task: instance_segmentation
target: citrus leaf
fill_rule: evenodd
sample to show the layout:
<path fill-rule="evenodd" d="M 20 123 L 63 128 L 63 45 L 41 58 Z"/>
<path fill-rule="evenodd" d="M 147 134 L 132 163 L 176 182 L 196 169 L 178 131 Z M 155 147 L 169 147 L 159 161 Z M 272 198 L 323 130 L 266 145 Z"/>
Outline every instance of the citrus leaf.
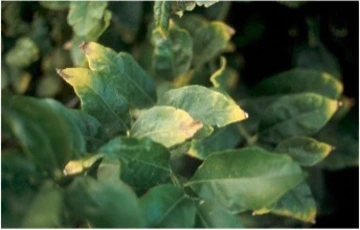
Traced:
<path fill-rule="evenodd" d="M 113 84 L 116 88 L 129 102 L 129 103 L 135 107 L 141 108 L 148 107 L 155 104 L 156 98 L 156 92 L 154 84 L 151 79 L 151 78 L 137 63 L 130 54 L 122 52 L 117 53 L 110 49 L 93 42 L 85 43 L 81 47 L 84 51 L 89 64 L 89 66 L 92 71 L 100 73 L 102 75 L 106 75 L 109 79 L 108 84 Z"/>
<path fill-rule="evenodd" d="M 159 100 L 158 103 L 160 105 L 166 105 L 173 106 L 177 108 L 182 109 L 188 112 L 194 119 L 202 121 L 205 124 L 220 127 L 226 126 L 226 125 L 246 119 L 247 115 L 232 99 L 227 97 L 220 93 L 202 86 L 193 85 L 191 86 L 187 86 L 167 91 Z"/>
<path fill-rule="evenodd" d="M 183 190 L 172 185 L 160 185 L 153 188 L 146 193 L 140 200 L 140 205 L 146 220 L 148 227 L 155 228 L 192 228 L 195 222 L 195 213 L 196 211 L 194 202 L 187 197 Z"/>
<path fill-rule="evenodd" d="M 85 1 L 80 2 L 70 2 L 70 7 L 69 12 L 67 18 L 68 24 L 73 27 L 73 29 L 77 35 L 82 36 L 87 35 L 97 24 L 103 17 L 107 5 L 106 1 L 99 2 Z"/>
<path fill-rule="evenodd" d="M 311 93 L 301 93 L 282 97 L 269 106 L 264 112 L 260 122 L 259 128 L 260 132 L 259 134 L 262 141 L 273 143 L 277 143 L 288 137 L 312 135 L 319 131 L 330 119 L 336 111 L 338 107 L 338 102 L 317 94 Z"/>
<path fill-rule="evenodd" d="M 221 64 L 220 69 L 219 69 L 211 75 L 210 80 L 216 89 L 217 88 L 221 88 L 230 91 L 235 87 L 239 77 L 236 72 L 235 70 L 226 67 L 227 63 L 226 59 L 225 57 L 221 57 Z"/>
<path fill-rule="evenodd" d="M 288 71 L 277 74 L 260 82 L 254 89 L 259 95 L 269 95 L 286 94 L 290 94 L 306 92 L 311 92 L 319 94 L 334 99 L 338 99 L 341 95 L 343 91 L 343 86 L 341 82 L 331 75 L 327 73 L 304 69 L 293 69 Z"/>
<path fill-rule="evenodd" d="M 121 179 L 136 189 L 147 189 L 159 183 L 164 183 L 169 178 L 171 170 L 169 165 L 170 157 L 168 150 L 161 145 L 154 142 L 147 138 L 140 140 L 124 137 L 118 137 L 113 139 L 103 146 L 99 151 L 109 158 L 121 160 Z"/>
<path fill-rule="evenodd" d="M 140 228 L 144 227 L 144 220 L 141 215 L 141 211 L 139 205 L 136 195 L 129 187 L 120 180 L 116 181 L 111 180 L 97 181 L 89 177 L 77 177 L 66 190 L 66 202 L 72 214 L 80 218 L 84 221 L 88 221 L 92 227 L 97 228 Z"/>
<path fill-rule="evenodd" d="M 253 213 L 253 215 L 263 214 L 269 212 L 279 215 L 291 217 L 298 219 L 302 221 L 312 223 L 314 224 L 317 211 L 316 204 L 310 189 L 309 185 L 305 182 L 303 182 L 288 192 L 276 202 L 269 207 L 262 210 L 258 210 Z"/>
<path fill-rule="evenodd" d="M 213 58 L 226 48 L 230 39 L 235 32 L 233 29 L 222 22 L 215 21 L 210 23 L 209 23 L 204 26 L 197 31 L 194 38 L 194 57 L 193 62 L 196 66 L 200 66 Z"/>
<path fill-rule="evenodd" d="M 312 138 L 304 137 L 293 137 L 284 140 L 277 145 L 274 151 L 280 153 L 286 154 L 290 156 L 302 166 L 312 166 L 318 163 L 328 156 L 332 150 L 332 146 L 322 142 L 319 142 Z"/>
<path fill-rule="evenodd" d="M 23 68 L 27 67 L 34 62 L 39 59 L 40 51 L 38 47 L 34 41 L 28 37 L 22 37 L 18 39 L 17 40 L 14 47 L 8 51 L 5 57 L 6 64 L 13 67 Z"/>
<path fill-rule="evenodd" d="M 163 35 L 160 29 L 159 28 L 152 31 L 151 42 L 152 43 L 154 47 L 152 59 L 152 67 L 156 75 L 170 80 L 174 78 L 174 55 L 172 51 L 172 42 L 168 37 Z"/>
<path fill-rule="evenodd" d="M 131 128 L 131 136 L 139 138 L 148 137 L 154 141 L 160 143 L 168 148 L 177 144 L 183 143 L 185 141 L 190 138 L 203 126 L 201 122 L 195 120 L 187 113 L 183 110 L 179 109 L 169 106 L 155 106 L 141 115 Z"/>
<path fill-rule="evenodd" d="M 69 8 L 69 2 L 63 1 L 65 2 L 61 1 L 41 1 L 39 2 L 42 7 L 52 10 L 65 10 Z"/>
<path fill-rule="evenodd" d="M 187 152 L 189 155 L 199 159 L 204 160 L 214 152 L 217 152 L 223 150 L 235 148 L 239 141 L 240 141 L 240 137 L 238 129 L 236 125 L 229 125 L 222 128 L 216 130 L 208 137 L 204 139 L 200 140 L 192 140 L 191 147 L 189 151 Z"/>
<path fill-rule="evenodd" d="M 205 17 L 201 16 L 202 15 L 194 14 L 190 13 L 185 15 L 180 19 L 176 17 L 173 19 L 177 25 L 181 28 L 186 30 L 190 35 L 193 39 L 194 38 L 197 31 L 204 26 L 208 24 L 208 22 Z M 185 4 L 191 3 L 189 2 L 185 2 Z"/>
<path fill-rule="evenodd" d="M 200 197 L 217 202 L 227 208 L 232 212 L 237 212 L 245 210 L 256 210 L 266 207 L 276 201 L 288 191 L 293 188 L 304 179 L 304 174 L 301 169 L 290 157 L 272 153 L 257 147 L 248 147 L 242 149 L 228 150 L 212 154 L 204 162 L 197 170 L 191 180 L 184 186 L 190 186 Z"/>
<path fill-rule="evenodd" d="M 226 209 L 220 205 L 212 201 L 206 200 L 201 200 L 200 202 L 196 204 L 197 211 L 197 215 L 196 228 L 241 228 L 243 227 L 238 217 L 234 215 Z"/>
<path fill-rule="evenodd" d="M 32 202 L 24 218 L 22 225 L 23 228 L 54 228 L 62 226 L 62 222 L 63 196 L 62 191 L 58 188 L 50 181 L 46 181 Z"/>
<path fill-rule="evenodd" d="M 160 32 L 165 35 L 167 34 L 169 26 L 169 23 L 171 11 L 171 3 L 170 1 L 158 0 L 154 2 L 154 16 L 155 26 L 160 29 Z"/>
<path fill-rule="evenodd" d="M 97 170 L 97 178 L 99 181 L 110 180 L 118 180 L 120 175 L 121 175 L 121 164 L 120 160 L 113 159 L 107 156 L 104 156 Z"/>
<path fill-rule="evenodd" d="M 2 122 L 8 126 L 15 137 L 28 157 L 36 163 L 39 167 L 47 170 L 51 174 L 56 177 L 59 176 L 66 163 L 70 160 L 74 153 L 78 153 L 81 149 L 76 149 L 78 145 L 77 141 L 81 141 L 81 136 L 78 136 L 77 133 L 73 133 L 74 130 L 69 122 L 58 113 L 51 108 L 48 104 L 41 100 L 29 97 L 19 96 L 14 96 L 2 100 Z"/>
<path fill-rule="evenodd" d="M 58 74 L 68 83 L 73 86 L 75 92 L 81 101 L 81 106 L 83 110 L 96 118 L 104 125 L 105 129 L 110 136 L 121 131 L 127 130 L 130 122 L 130 118 L 128 113 L 129 109 L 129 106 L 126 100 L 121 93 L 122 93 L 112 81 L 114 79 L 109 79 L 109 76 L 100 74 L 100 73 L 91 71 L 85 68 L 66 68 L 68 69 L 58 70 Z"/>

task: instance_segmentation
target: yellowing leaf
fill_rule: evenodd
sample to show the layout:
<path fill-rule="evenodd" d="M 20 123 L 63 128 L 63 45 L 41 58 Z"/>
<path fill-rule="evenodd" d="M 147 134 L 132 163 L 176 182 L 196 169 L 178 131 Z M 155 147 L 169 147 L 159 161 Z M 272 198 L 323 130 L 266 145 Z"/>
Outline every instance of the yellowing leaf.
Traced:
<path fill-rule="evenodd" d="M 179 109 L 169 106 L 155 106 L 142 114 L 134 124 L 131 129 L 131 135 L 138 138 L 148 137 L 154 141 L 162 144 L 166 147 L 170 147 L 181 143 L 192 137 L 199 129 L 203 127 L 202 123 L 193 119 L 188 113 L 183 110 Z"/>
<path fill-rule="evenodd" d="M 160 99 L 158 103 L 160 105 L 166 105 L 173 106 L 177 108 L 182 109 L 186 111 L 194 118 L 201 121 L 205 124 L 220 127 L 226 126 L 228 124 L 240 121 L 246 119 L 247 115 L 231 98 L 227 97 L 220 93 L 202 86 L 194 85 L 190 86 L 187 86 L 176 89 L 170 90 L 163 95 Z"/>

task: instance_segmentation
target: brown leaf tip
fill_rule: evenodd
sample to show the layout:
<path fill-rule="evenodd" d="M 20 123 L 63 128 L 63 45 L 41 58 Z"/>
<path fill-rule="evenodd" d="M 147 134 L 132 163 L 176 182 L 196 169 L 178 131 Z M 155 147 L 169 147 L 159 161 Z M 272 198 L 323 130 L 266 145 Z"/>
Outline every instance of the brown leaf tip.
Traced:
<path fill-rule="evenodd" d="M 80 50 L 81 48 L 85 54 L 89 54 L 91 53 L 91 49 L 89 47 L 89 43 L 85 41 L 84 42 L 83 40 L 79 46 Z"/>

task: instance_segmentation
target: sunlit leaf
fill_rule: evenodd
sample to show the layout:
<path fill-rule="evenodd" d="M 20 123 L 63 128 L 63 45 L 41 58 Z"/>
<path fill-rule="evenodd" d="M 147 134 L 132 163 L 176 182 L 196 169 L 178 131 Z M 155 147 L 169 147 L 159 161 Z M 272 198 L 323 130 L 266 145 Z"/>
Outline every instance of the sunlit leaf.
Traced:
<path fill-rule="evenodd" d="M 131 135 L 134 137 L 141 138 L 146 137 L 150 138 L 154 141 L 162 144 L 167 147 L 170 147 L 181 143 L 190 138 L 203 126 L 201 122 L 194 120 L 188 113 L 181 109 L 177 109 L 173 107 L 169 106 L 155 106 L 141 115 L 131 128 Z"/>
<path fill-rule="evenodd" d="M 266 207 L 276 201 L 288 191 L 293 188 L 304 179 L 304 174 L 301 169 L 290 157 L 268 152 L 258 147 L 248 147 L 243 149 L 228 150 L 212 154 L 204 162 L 197 170 L 192 178 L 186 185 L 191 187 L 200 197 L 218 202 L 219 203 L 233 212 L 237 212 L 245 210 L 256 210 Z"/>
<path fill-rule="evenodd" d="M 158 102 L 159 105 L 166 105 L 173 106 L 177 108 L 182 109 L 189 113 L 194 119 L 202 121 L 205 124 L 220 127 L 226 126 L 228 124 L 243 120 L 247 118 L 246 113 L 231 99 L 218 92 L 209 89 L 202 86 L 193 85 L 191 86 L 187 86 L 176 89 L 170 90 L 161 97 Z"/>
<path fill-rule="evenodd" d="M 192 228 L 195 222 L 195 214 L 196 210 L 194 201 L 193 201 L 185 194 L 183 190 L 172 185 L 160 185 L 153 188 L 146 193 L 140 200 L 141 208 L 145 217 L 148 227 L 155 228 Z"/>

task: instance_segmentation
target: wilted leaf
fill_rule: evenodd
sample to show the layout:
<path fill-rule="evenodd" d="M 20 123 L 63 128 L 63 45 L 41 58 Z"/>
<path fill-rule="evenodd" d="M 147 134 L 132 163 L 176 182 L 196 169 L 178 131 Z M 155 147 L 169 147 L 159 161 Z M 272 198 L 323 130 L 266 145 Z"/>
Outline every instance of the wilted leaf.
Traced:
<path fill-rule="evenodd" d="M 209 23 L 199 29 L 196 33 L 194 39 L 194 57 L 193 62 L 196 66 L 200 66 L 213 58 L 226 48 L 230 39 L 235 32 L 233 29 L 222 22 L 215 21 L 210 23 Z"/>
<path fill-rule="evenodd" d="M 124 137 L 117 137 L 100 148 L 99 152 L 104 153 L 108 158 L 116 160 L 117 159 L 121 160 L 121 179 L 136 189 L 147 189 L 160 183 L 164 183 L 169 177 L 171 170 L 169 165 L 170 153 L 161 145 L 154 142 L 147 138 L 140 140 Z M 118 177 L 120 177 L 119 173 Z"/>
<path fill-rule="evenodd" d="M 192 140 L 191 147 L 188 153 L 189 155 L 197 158 L 203 160 L 205 159 L 213 153 L 223 150 L 235 148 L 240 140 L 240 136 L 239 133 L 238 128 L 235 124 L 233 125 L 229 125 L 222 128 L 216 130 L 208 137 L 204 139 L 200 140 Z"/>
<path fill-rule="evenodd" d="M 35 42 L 31 39 L 27 37 L 20 37 L 16 42 L 14 47 L 10 50 L 8 52 L 6 55 L 5 60 L 8 65 L 14 67 L 23 68 L 27 67 L 32 63 L 39 59 L 39 49 Z"/>
<path fill-rule="evenodd" d="M 259 126 L 260 133 L 259 134 L 262 141 L 273 143 L 277 143 L 288 137 L 312 135 L 319 131 L 330 119 L 336 111 L 338 107 L 338 101 L 329 99 L 329 98 L 313 93 L 301 93 L 282 97 L 275 102 L 264 111 Z"/>
<path fill-rule="evenodd" d="M 240 220 L 235 214 L 234 216 L 231 212 L 220 205 L 212 201 L 206 200 L 201 200 L 200 202 L 196 204 L 197 212 L 196 228 L 241 228 L 243 227 L 241 223 L 240 224 Z"/>
<path fill-rule="evenodd" d="M 276 202 L 268 207 L 262 210 L 258 210 L 254 212 L 254 215 L 259 214 L 270 212 L 279 215 L 291 217 L 298 219 L 302 221 L 312 223 L 314 224 L 317 211 L 316 204 L 312 194 L 310 188 L 306 182 L 302 182 L 302 183 L 298 185 L 294 188 L 288 192 Z"/>
<path fill-rule="evenodd" d="M 229 150 L 215 153 L 208 157 L 204 162 L 197 170 L 192 178 L 186 185 L 191 187 L 200 197 L 217 202 L 233 212 L 237 212 L 245 210 L 256 210 L 266 207 L 276 201 L 288 191 L 293 188 L 304 179 L 304 175 L 299 166 L 289 157 L 268 152 L 258 147 L 248 147 L 241 149 Z"/>
<path fill-rule="evenodd" d="M 342 83 L 328 73 L 320 72 L 312 70 L 300 69 L 292 69 L 292 70 L 280 73 L 273 76 L 262 81 L 256 86 L 254 90 L 260 95 L 269 95 L 288 94 L 292 94 L 306 92 L 311 92 L 326 96 L 333 99 L 338 99 L 343 91 L 343 87 Z"/>
<path fill-rule="evenodd" d="M 221 64 L 220 69 L 219 69 L 211 75 L 210 80 L 216 89 L 217 88 L 221 88 L 230 91 L 235 88 L 239 77 L 238 76 L 236 71 L 232 69 L 226 67 L 227 63 L 226 59 L 225 57 L 221 57 Z"/>
<path fill-rule="evenodd" d="M 70 2 L 70 7 L 69 12 L 67 18 L 69 25 L 71 25 L 78 36 L 86 36 L 98 23 L 103 17 L 107 5 L 107 1 L 98 1 L 100 2 L 92 1 L 81 1 L 77 2 Z"/>
<path fill-rule="evenodd" d="M 172 185 L 160 185 L 153 188 L 146 193 L 140 200 L 141 208 L 146 219 L 147 226 L 153 228 L 193 228 L 195 221 L 195 214 L 196 210 L 194 201 L 187 197 L 183 190 Z"/>
<path fill-rule="evenodd" d="M 158 102 L 159 105 L 166 105 L 173 106 L 177 108 L 182 109 L 188 112 L 194 119 L 202 121 L 205 124 L 220 127 L 222 127 L 235 122 L 243 120 L 247 118 L 247 114 L 231 99 L 218 92 L 209 89 L 205 87 L 196 85 L 193 85 L 171 90 L 170 90 L 163 95 Z"/>
<path fill-rule="evenodd" d="M 318 142 L 318 141 L 312 138 L 304 137 L 293 137 L 284 140 L 277 145 L 274 151 L 280 153 L 286 154 L 290 156 L 302 166 L 312 166 L 318 163 L 328 156 L 331 151 L 333 147 L 330 145 L 322 142 Z"/>
<path fill-rule="evenodd" d="M 177 109 L 173 107 L 169 106 L 155 106 L 141 115 L 131 128 L 131 135 L 135 137 L 140 138 L 146 137 L 150 138 L 154 141 L 160 143 L 169 148 L 170 147 L 181 143 L 190 138 L 203 126 L 201 122 L 194 120 L 188 113 L 181 109 Z"/>
<path fill-rule="evenodd" d="M 131 189 L 120 180 L 116 181 L 111 180 L 97 181 L 89 177 L 77 177 L 66 190 L 66 202 L 70 209 L 72 214 L 79 217 L 84 221 L 88 221 L 91 227 L 98 228 L 140 228 L 144 227 L 144 220 L 141 214 L 139 203 L 135 194 Z"/>
<path fill-rule="evenodd" d="M 58 187 L 57 189 L 56 185 L 52 183 L 54 182 L 46 181 L 37 194 L 32 203 L 26 214 L 22 223 L 22 228 L 54 228 L 62 226 L 63 196 L 62 192 Z"/>

